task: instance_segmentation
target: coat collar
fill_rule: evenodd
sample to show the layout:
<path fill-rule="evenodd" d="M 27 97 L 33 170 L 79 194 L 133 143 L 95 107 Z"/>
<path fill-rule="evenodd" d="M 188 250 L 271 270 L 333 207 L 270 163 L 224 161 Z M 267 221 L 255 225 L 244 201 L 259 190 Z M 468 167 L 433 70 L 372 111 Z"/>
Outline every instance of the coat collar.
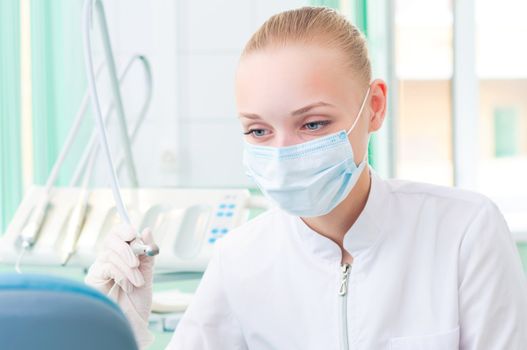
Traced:
<path fill-rule="evenodd" d="M 361 255 L 374 245 L 379 239 L 383 230 L 381 226 L 383 222 L 383 207 L 387 206 L 387 201 L 389 194 L 389 189 L 386 183 L 371 169 L 371 183 L 370 192 L 365 207 L 353 225 L 347 232 L 344 237 L 344 247 L 355 259 Z M 289 221 L 296 236 L 301 244 L 306 248 L 309 253 L 332 263 L 336 262 L 340 263 L 342 255 L 340 249 L 336 243 L 329 239 L 321 235 L 307 226 L 299 217 L 285 214 L 289 216 Z"/>

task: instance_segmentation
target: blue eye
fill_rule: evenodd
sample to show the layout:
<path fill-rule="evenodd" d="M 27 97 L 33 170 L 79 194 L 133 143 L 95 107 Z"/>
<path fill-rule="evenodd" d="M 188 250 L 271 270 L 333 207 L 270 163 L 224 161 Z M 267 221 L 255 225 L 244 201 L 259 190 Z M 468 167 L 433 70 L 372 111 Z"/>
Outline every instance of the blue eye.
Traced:
<path fill-rule="evenodd" d="M 266 129 L 252 129 L 243 133 L 246 135 L 251 135 L 255 137 L 262 137 L 266 135 L 268 133 Z"/>
<path fill-rule="evenodd" d="M 328 122 L 330 121 L 316 121 L 314 122 L 310 122 L 303 125 L 305 128 L 311 131 L 314 131 L 319 130 L 324 126 L 330 123 Z"/>

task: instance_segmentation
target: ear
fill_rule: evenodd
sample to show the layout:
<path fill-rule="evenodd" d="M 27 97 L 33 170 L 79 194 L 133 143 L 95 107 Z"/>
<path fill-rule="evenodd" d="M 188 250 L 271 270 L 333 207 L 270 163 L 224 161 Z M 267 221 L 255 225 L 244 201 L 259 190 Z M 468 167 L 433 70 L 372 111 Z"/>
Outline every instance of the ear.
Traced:
<path fill-rule="evenodd" d="M 374 132 L 378 130 L 382 127 L 384 120 L 386 112 L 387 92 L 387 84 L 383 80 L 377 79 L 371 83 L 370 88 L 371 94 L 369 107 L 371 112 L 370 116 L 369 127 L 368 132 Z"/>

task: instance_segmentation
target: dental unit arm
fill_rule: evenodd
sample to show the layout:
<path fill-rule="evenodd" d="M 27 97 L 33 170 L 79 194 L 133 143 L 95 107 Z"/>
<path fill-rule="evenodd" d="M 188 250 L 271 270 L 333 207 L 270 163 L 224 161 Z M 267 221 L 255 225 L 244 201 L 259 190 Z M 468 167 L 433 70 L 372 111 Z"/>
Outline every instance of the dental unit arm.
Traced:
<path fill-rule="evenodd" d="M 85 120 L 89 98 L 88 91 L 83 98 L 79 109 L 74 119 L 72 127 L 47 179 L 44 192 L 37 201 L 30 214 L 28 221 L 22 229 L 19 239 L 22 250 L 21 254 L 25 251 L 31 249 L 38 239 L 39 233 L 45 218 L 52 194 L 52 190 L 64 162 L 79 132 L 81 123 Z M 87 197 L 90 193 L 87 189 L 93 170 L 98 149 L 96 142 L 96 130 L 93 131 L 89 145 L 82 159 L 81 164 L 76 171 L 71 184 L 75 186 L 80 176 L 84 173 L 83 189 L 81 197 L 72 212 L 68 225 L 68 232 L 62 246 L 62 264 L 65 265 L 75 250 L 75 245 L 80 233 L 87 209 Z M 135 62 L 140 62 L 144 68 L 147 85 L 147 95 L 138 118 L 132 128 L 131 138 L 133 142 L 148 110 L 152 94 L 152 81 L 150 65 L 146 57 L 139 55 L 134 55 L 128 62 L 120 76 L 119 85 L 124 82 Z M 105 115 L 105 122 L 107 124 L 113 111 L 113 104 L 110 104 Z M 103 70 L 104 65 L 100 64 L 97 69 L 96 75 L 97 79 Z M 20 255 L 17 265 L 17 271 L 19 271 L 19 264 L 22 257 Z M 124 158 L 122 154 L 119 164 L 124 164 Z M 89 160 L 89 166 L 85 165 Z"/>
<path fill-rule="evenodd" d="M 42 225 L 49 205 L 51 192 L 52 188 L 58 177 L 59 172 L 74 141 L 77 135 L 86 112 L 88 104 L 88 94 L 86 93 L 83 98 L 81 105 L 74 119 L 73 125 L 67 137 L 64 145 L 58 157 L 53 166 L 50 174 L 46 182 L 44 193 L 39 199 L 33 209 L 29 218 L 20 235 L 20 244 L 23 251 L 28 250 L 36 243 Z M 102 70 L 102 65 L 99 65 L 96 76 L 99 76 Z"/>
<path fill-rule="evenodd" d="M 57 158 L 47 179 L 44 192 L 38 199 L 29 216 L 28 221 L 24 226 L 19 236 L 19 243 L 22 249 L 17 264 L 17 271 L 19 271 L 19 264 L 24 252 L 32 248 L 37 241 L 49 206 L 53 187 L 58 177 L 61 168 L 79 132 L 80 127 L 86 116 L 89 99 L 89 95 L 86 91 L 74 120 L 63 147 Z M 83 173 L 88 180 L 83 182 L 83 189 L 81 197 L 72 212 L 68 225 L 68 233 L 62 246 L 62 263 L 65 265 L 75 250 L 75 244 L 79 236 L 87 209 L 88 184 L 95 162 L 89 158 L 95 159 L 98 151 L 98 145 L 96 141 L 96 129 L 91 136 L 89 144 L 76 171 L 71 184 L 75 187 Z M 129 73 L 135 62 L 141 62 L 145 73 L 146 87 L 147 94 L 138 118 L 132 126 L 130 138 L 132 143 L 135 140 L 137 133 L 145 118 L 152 96 L 152 80 L 150 64 L 144 55 L 134 55 L 128 62 L 120 76 L 118 84 L 122 84 Z M 105 115 L 105 123 L 108 123 L 114 108 L 115 104 L 111 103 Z M 119 169 L 127 161 L 125 152 L 119 159 Z M 99 77 L 105 65 L 100 64 L 97 69 L 95 77 Z M 89 160 L 92 166 L 85 167 Z"/>

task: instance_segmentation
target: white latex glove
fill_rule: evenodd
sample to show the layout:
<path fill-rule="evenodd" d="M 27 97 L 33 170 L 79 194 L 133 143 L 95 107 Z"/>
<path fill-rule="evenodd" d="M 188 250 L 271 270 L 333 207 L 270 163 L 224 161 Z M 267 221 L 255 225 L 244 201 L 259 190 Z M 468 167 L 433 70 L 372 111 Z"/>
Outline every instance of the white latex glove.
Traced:
<path fill-rule="evenodd" d="M 121 308 L 132 326 L 137 343 L 140 349 L 146 349 L 155 339 L 148 329 L 148 322 L 152 301 L 152 288 L 154 257 L 144 255 L 137 257 L 128 243 L 136 238 L 136 230 L 123 224 L 112 231 L 105 240 L 104 249 L 90 268 L 85 279 L 86 283 L 112 298 Z M 151 230 L 147 228 L 141 234 L 142 239 L 145 244 L 154 244 Z"/>

